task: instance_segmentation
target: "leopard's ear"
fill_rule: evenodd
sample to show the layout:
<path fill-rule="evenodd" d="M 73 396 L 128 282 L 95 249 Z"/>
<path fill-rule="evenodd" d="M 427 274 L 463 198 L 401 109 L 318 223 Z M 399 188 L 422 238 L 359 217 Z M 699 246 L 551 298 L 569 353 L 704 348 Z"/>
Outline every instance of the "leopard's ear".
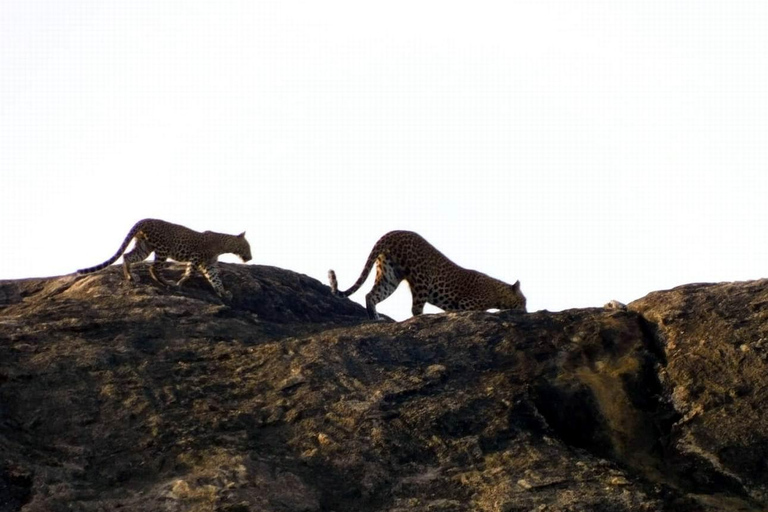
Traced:
<path fill-rule="evenodd" d="M 518 279 L 512 286 L 513 290 L 519 291 L 520 289 L 520 282 Z"/>
<path fill-rule="evenodd" d="M 239 238 L 244 238 L 245 236 L 245 231 L 240 234 L 236 236 Z"/>

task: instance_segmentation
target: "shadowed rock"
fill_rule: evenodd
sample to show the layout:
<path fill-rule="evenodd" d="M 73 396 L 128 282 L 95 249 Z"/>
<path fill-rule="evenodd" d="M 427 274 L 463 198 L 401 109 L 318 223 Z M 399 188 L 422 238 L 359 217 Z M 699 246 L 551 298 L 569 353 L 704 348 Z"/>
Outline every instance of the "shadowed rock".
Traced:
<path fill-rule="evenodd" d="M 126 287 L 116 266 L 92 276 L 0 281 L 0 511 L 98 510 L 259 511 L 636 511 L 763 510 L 766 506 L 765 425 L 766 349 L 763 315 L 768 313 L 767 282 L 692 286 L 652 294 L 620 310 L 589 309 L 526 314 L 509 312 L 426 315 L 401 322 L 370 322 L 363 307 L 332 296 L 328 288 L 312 278 L 273 267 L 221 264 L 222 278 L 234 297 L 224 304 L 200 277 L 180 288 L 162 288 L 149 281 L 145 265 L 136 265 L 141 284 Z M 182 266 L 170 266 L 169 278 L 183 272 Z"/>

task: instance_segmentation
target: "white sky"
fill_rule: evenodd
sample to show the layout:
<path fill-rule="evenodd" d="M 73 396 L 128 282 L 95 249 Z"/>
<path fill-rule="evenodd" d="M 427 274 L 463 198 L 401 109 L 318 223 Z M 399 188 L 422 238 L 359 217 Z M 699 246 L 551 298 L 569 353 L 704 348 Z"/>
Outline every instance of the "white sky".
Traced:
<path fill-rule="evenodd" d="M 327 268 L 335 268 L 343 290 L 355 281 L 375 240 L 392 229 L 415 229 L 456 262 L 510 282 L 520 279 L 530 310 L 598 306 L 612 299 L 628 302 L 651 291 L 695 281 L 744 280 L 768 275 L 768 2 L 739 0 L 423 2 L 308 1 L 2 0 L 0 12 L 0 279 L 61 275 L 108 259 L 136 220 L 155 216 L 196 229 L 236 233 L 246 230 L 256 264 L 277 265 L 326 281 Z M 378 310 L 400 320 L 410 316 L 410 295 L 405 285 Z M 352 298 L 362 303 L 373 278 Z"/>

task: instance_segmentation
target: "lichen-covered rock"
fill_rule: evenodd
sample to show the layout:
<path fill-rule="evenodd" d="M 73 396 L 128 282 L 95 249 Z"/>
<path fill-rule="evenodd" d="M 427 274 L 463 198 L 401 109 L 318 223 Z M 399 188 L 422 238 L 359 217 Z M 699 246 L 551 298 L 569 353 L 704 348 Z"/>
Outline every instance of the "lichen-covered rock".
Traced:
<path fill-rule="evenodd" d="M 93 275 L 0 282 L 0 512 L 65 510 L 276 511 L 688 511 L 765 510 L 765 373 L 760 322 L 765 282 L 655 293 L 622 309 L 588 309 L 551 313 L 475 312 L 421 316 L 402 322 L 370 322 L 363 307 L 331 295 L 328 288 L 312 278 L 272 267 L 223 264 L 221 276 L 234 298 L 223 303 L 200 277 L 179 289 L 158 287 L 148 278 L 145 265 L 137 265 L 140 285 L 124 285 L 118 266 Z M 181 266 L 171 266 L 166 273 L 181 275 Z"/>
<path fill-rule="evenodd" d="M 741 283 L 697 284 L 682 286 L 668 291 L 656 292 L 630 304 L 630 308 L 643 314 L 655 327 L 665 363 L 660 373 L 666 396 L 679 417 L 670 430 L 668 461 L 681 474 L 687 474 L 696 484 L 747 494 L 768 508 L 768 280 Z"/>

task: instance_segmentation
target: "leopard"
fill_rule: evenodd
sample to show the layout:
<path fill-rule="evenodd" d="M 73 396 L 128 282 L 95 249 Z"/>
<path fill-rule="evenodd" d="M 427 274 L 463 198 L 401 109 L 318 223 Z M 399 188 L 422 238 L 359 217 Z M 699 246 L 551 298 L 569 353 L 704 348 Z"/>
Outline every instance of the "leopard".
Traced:
<path fill-rule="evenodd" d="M 130 270 L 131 265 L 144 260 L 154 251 L 155 256 L 149 271 L 151 278 L 162 285 L 179 287 L 198 271 L 206 278 L 218 296 L 231 299 L 232 294 L 224 289 L 216 263 L 219 255 L 231 253 L 239 256 L 244 263 L 252 259 L 250 246 L 245 237 L 245 232 L 238 235 L 224 234 L 211 231 L 199 232 L 181 225 L 158 219 L 147 218 L 139 221 L 130 229 L 119 249 L 111 258 L 95 266 L 78 270 L 76 274 L 89 274 L 107 268 L 123 255 L 123 273 L 126 282 L 131 283 L 137 282 Z M 160 265 L 168 259 L 187 263 L 185 272 L 177 283 L 169 283 L 160 272 Z M 124 253 L 133 239 L 135 239 L 135 245 L 132 251 Z"/>
<path fill-rule="evenodd" d="M 413 231 L 396 230 L 385 234 L 374 245 L 357 281 L 346 291 L 339 291 L 337 278 L 334 270 L 327 271 L 331 292 L 338 297 L 346 298 L 353 294 L 363 285 L 375 264 L 377 268 L 373 288 L 366 296 L 366 309 L 370 319 L 381 320 L 375 306 L 391 295 L 403 280 L 410 285 L 412 297 L 412 316 L 422 315 L 425 304 L 429 303 L 447 312 L 498 309 L 506 309 L 526 312 L 526 299 L 521 290 L 519 279 L 512 285 L 475 270 L 466 269 L 456 264 L 421 236 Z"/>

